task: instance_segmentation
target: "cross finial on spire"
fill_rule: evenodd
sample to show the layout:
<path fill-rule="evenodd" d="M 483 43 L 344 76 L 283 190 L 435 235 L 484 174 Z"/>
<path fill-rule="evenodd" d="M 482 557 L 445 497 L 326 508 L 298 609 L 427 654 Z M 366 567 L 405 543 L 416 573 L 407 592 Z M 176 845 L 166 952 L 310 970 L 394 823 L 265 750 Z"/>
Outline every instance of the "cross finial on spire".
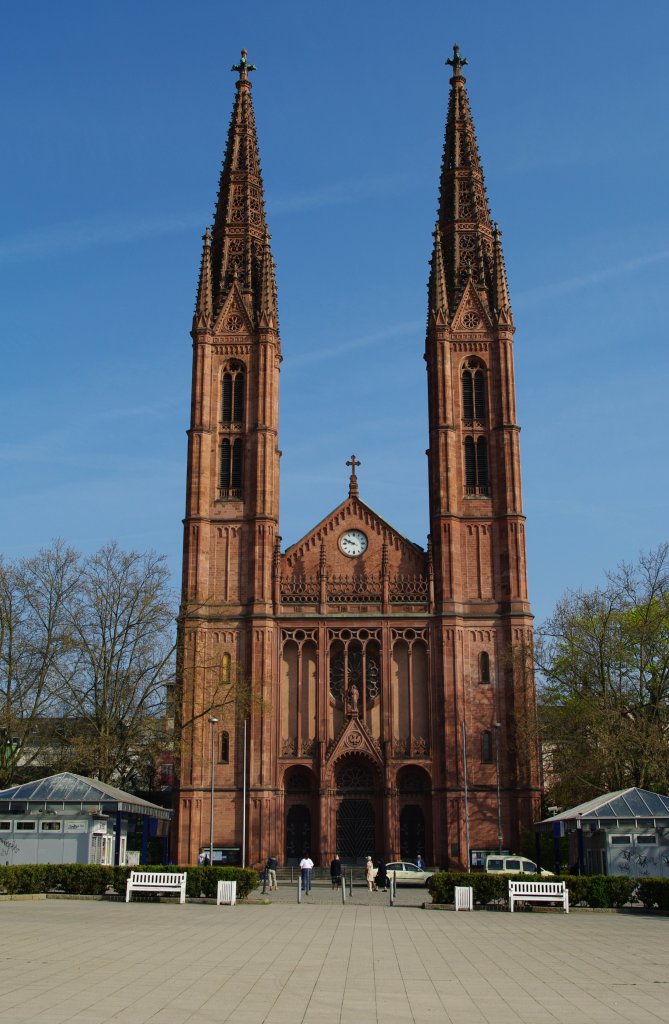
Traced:
<path fill-rule="evenodd" d="M 239 81 L 248 81 L 248 72 L 256 70 L 256 66 L 248 63 L 247 59 L 248 53 L 247 49 L 242 49 L 240 63 L 232 66 L 231 70 L 239 72 Z"/>
<path fill-rule="evenodd" d="M 453 73 L 454 77 L 459 77 L 461 74 L 461 68 L 468 63 L 467 58 L 460 58 L 460 50 L 458 45 L 454 43 L 453 50 L 453 57 L 446 60 L 445 63 L 453 68 Z"/>
<path fill-rule="evenodd" d="M 349 484 L 349 496 L 358 496 L 358 483 L 356 473 L 356 467 L 360 466 L 361 462 L 357 460 L 355 455 L 352 455 L 350 460 L 347 460 L 346 465 L 351 467 L 351 472 Z"/>

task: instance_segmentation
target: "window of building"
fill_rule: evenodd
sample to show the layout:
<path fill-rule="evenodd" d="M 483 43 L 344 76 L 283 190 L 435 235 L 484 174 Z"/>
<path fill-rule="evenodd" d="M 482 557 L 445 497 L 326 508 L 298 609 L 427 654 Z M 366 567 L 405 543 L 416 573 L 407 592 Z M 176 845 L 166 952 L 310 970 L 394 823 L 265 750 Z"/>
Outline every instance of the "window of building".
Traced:
<path fill-rule="evenodd" d="M 486 407 L 485 368 L 478 359 L 470 359 L 466 364 L 462 374 L 462 399 L 463 419 L 469 425 L 483 426 L 487 421 Z"/>
<path fill-rule="evenodd" d="M 226 437 L 221 441 L 220 458 L 220 493 L 222 498 L 240 498 L 242 491 L 243 459 L 243 443 L 242 438 L 238 437 L 233 440 Z"/>
<path fill-rule="evenodd" d="M 493 754 L 492 733 L 489 731 L 484 731 L 481 736 L 481 757 L 482 763 L 489 764 L 493 762 Z"/>
<path fill-rule="evenodd" d="M 62 821 L 45 820 L 40 822 L 40 830 L 43 832 L 58 832 L 62 831 Z"/>
<path fill-rule="evenodd" d="M 230 743 L 228 731 L 222 731 L 220 738 L 220 763 L 229 764 L 229 753 Z"/>
<path fill-rule="evenodd" d="M 222 379 L 222 390 L 221 419 L 224 424 L 242 424 L 244 420 L 245 402 L 245 379 L 246 375 L 243 366 L 233 363 L 224 373 Z"/>
<path fill-rule="evenodd" d="M 12 824 L 11 820 L 0 820 L 0 832 L 7 832 L 12 830 Z"/>
<path fill-rule="evenodd" d="M 480 683 L 490 683 L 491 679 L 490 674 L 490 660 L 488 652 L 484 651 L 479 655 L 479 661 Z"/>
<path fill-rule="evenodd" d="M 488 460 L 487 441 L 485 437 L 479 436 L 476 440 L 469 434 L 464 441 L 465 491 L 467 495 L 487 496 L 489 492 L 489 483 Z"/>
<path fill-rule="evenodd" d="M 15 822 L 15 831 L 36 831 L 36 827 L 37 823 L 33 820 L 20 820 Z"/>
<path fill-rule="evenodd" d="M 230 684 L 231 670 L 231 656 L 229 652 L 225 652 L 222 657 L 221 666 L 221 682 L 225 685 Z"/>
<path fill-rule="evenodd" d="M 631 845 L 632 840 L 630 835 L 610 835 L 610 841 L 611 845 Z"/>

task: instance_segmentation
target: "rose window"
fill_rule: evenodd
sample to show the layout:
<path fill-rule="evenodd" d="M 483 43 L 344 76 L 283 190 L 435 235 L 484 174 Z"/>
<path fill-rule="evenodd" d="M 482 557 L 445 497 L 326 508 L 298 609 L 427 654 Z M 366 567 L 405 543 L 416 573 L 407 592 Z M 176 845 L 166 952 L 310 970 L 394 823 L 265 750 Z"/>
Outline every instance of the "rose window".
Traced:
<path fill-rule="evenodd" d="M 479 315 L 474 311 L 468 311 L 463 314 L 462 321 L 463 327 L 466 329 L 477 329 L 481 324 L 481 320 Z"/>
<path fill-rule="evenodd" d="M 233 332 L 237 332 L 241 329 L 242 325 L 242 321 L 241 317 L 237 314 L 232 314 L 227 318 L 226 323 L 226 330 Z"/>
<path fill-rule="evenodd" d="M 373 788 L 373 783 L 371 771 L 364 766 L 356 765 L 348 765 L 338 770 L 336 778 L 337 790 L 349 790 L 353 789 L 362 790 L 369 790 Z"/>

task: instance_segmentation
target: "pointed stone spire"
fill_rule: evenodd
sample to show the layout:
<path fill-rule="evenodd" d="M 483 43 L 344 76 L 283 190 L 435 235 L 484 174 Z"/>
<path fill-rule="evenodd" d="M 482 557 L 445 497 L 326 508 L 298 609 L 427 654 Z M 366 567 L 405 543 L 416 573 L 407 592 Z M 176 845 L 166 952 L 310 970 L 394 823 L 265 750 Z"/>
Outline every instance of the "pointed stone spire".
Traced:
<path fill-rule="evenodd" d="M 502 234 L 496 222 L 493 228 L 493 311 L 498 323 L 509 324 L 513 323 L 510 304 L 506 271 L 501 241 Z"/>
<path fill-rule="evenodd" d="M 445 271 L 443 256 L 443 243 L 438 221 L 433 234 L 435 240 L 431 262 L 431 270 L 429 282 L 429 311 L 438 323 L 447 323 L 449 318 L 449 310 Z"/>
<path fill-rule="evenodd" d="M 236 95 L 228 132 L 226 150 L 221 173 L 212 233 L 211 248 L 212 298 L 214 314 L 219 309 L 236 279 L 239 288 L 248 298 L 248 306 L 258 320 L 260 313 L 263 274 L 269 248 L 264 206 L 264 196 L 249 74 L 256 67 L 247 61 L 247 50 L 242 50 L 240 63 L 231 68 L 240 75 L 236 84 Z"/>
<path fill-rule="evenodd" d="M 203 236 L 203 244 L 195 314 L 195 328 L 205 328 L 211 325 L 213 310 L 211 264 L 211 233 L 208 227 Z"/>
<path fill-rule="evenodd" d="M 445 62 L 453 68 L 446 126 L 440 184 L 438 225 L 441 235 L 441 247 L 448 304 L 451 314 L 455 312 L 470 274 L 484 303 L 493 308 L 493 231 L 474 126 L 466 90 L 466 82 L 461 69 L 467 62 L 460 54 L 457 44 L 453 49 L 453 56 Z"/>

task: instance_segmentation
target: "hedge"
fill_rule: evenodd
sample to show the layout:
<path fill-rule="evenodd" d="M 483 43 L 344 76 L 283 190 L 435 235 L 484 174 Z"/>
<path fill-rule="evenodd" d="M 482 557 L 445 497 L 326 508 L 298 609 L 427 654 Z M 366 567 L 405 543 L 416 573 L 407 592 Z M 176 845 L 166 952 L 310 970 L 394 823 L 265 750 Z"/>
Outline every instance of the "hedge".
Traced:
<path fill-rule="evenodd" d="M 577 876 L 559 875 L 554 880 L 564 881 L 569 892 L 571 906 L 583 905 L 593 908 L 614 908 L 640 902 L 647 908 L 656 908 L 669 911 L 669 879 L 632 879 L 620 876 Z M 508 880 L 523 880 L 546 881 L 546 877 L 525 874 L 513 875 L 498 874 L 437 872 L 428 880 L 427 887 L 434 903 L 454 903 L 454 886 L 459 885 L 473 887 L 474 904 L 484 905 L 496 901 L 506 901 L 508 897 Z"/>
<path fill-rule="evenodd" d="M 104 895 L 109 889 L 125 895 L 126 880 L 133 868 L 124 866 L 108 866 L 77 864 L 45 864 L 41 865 L 14 865 L 0 866 L 0 890 L 10 894 L 30 894 L 59 891 L 69 894 L 92 895 Z M 215 898 L 218 880 L 235 880 L 237 884 L 237 897 L 243 899 L 258 886 L 258 874 L 254 870 L 235 867 L 159 866 L 142 866 L 140 870 L 156 871 L 187 872 L 187 896 L 198 897 L 203 893 L 206 897 Z"/>

